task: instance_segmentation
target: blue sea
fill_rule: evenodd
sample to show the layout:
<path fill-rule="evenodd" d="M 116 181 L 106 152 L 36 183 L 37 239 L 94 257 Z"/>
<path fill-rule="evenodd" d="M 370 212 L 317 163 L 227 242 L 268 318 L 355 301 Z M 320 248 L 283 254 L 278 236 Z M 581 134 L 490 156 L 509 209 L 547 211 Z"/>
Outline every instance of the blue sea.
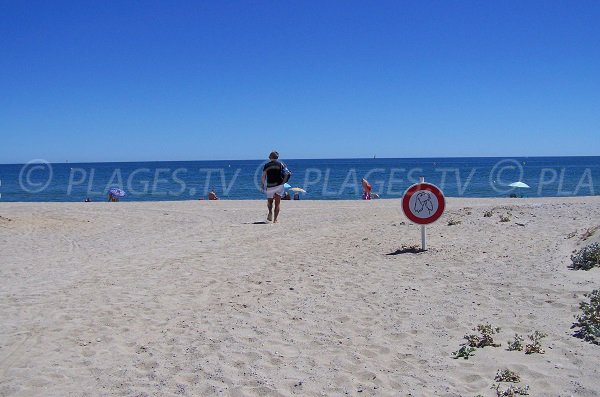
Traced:
<path fill-rule="evenodd" d="M 509 197 L 587 196 L 600 194 L 600 156 L 588 157 L 420 158 L 326 159 L 282 159 L 293 173 L 289 183 L 293 187 L 302 187 L 307 192 L 301 194 L 301 199 L 322 200 L 359 199 L 362 193 L 361 179 L 366 178 L 381 199 L 401 198 L 405 190 L 423 176 L 426 182 L 435 184 L 449 197 Z M 260 190 L 260 178 L 264 160 L 89 163 L 49 163 L 39 160 L 24 164 L 0 165 L 0 202 L 79 201 L 89 198 L 93 201 L 105 201 L 110 188 L 117 187 L 127 192 L 121 201 L 159 201 L 205 199 L 209 190 L 214 190 L 221 199 L 260 199 L 265 197 Z M 518 181 L 526 183 L 530 188 L 513 188 L 508 185 Z"/>

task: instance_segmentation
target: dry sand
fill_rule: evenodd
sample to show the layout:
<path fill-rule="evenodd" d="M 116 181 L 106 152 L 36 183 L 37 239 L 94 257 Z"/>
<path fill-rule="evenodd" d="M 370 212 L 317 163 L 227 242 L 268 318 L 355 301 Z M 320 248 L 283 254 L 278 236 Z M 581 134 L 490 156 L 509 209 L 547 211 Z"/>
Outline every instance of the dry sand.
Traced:
<path fill-rule="evenodd" d="M 400 253 L 403 245 L 420 244 L 420 228 L 405 221 L 398 200 L 284 202 L 280 225 L 260 224 L 266 216 L 265 203 L 253 201 L 126 203 L 0 203 L 0 396 L 287 396 L 291 395 L 372 396 L 494 396 L 491 386 L 498 369 L 509 368 L 519 373 L 531 396 L 600 396 L 600 347 L 573 337 L 571 327 L 584 293 L 600 287 L 600 269 L 575 271 L 568 268 L 572 251 L 599 237 L 597 233 L 583 242 L 584 231 L 600 224 L 600 197 L 544 199 L 448 199 L 448 209 L 439 222 L 428 227 L 430 250 L 424 253 Z M 503 346 L 478 349 L 470 360 L 450 358 L 474 327 L 487 322 L 502 328 L 496 339 Z M 546 332 L 545 355 L 506 351 L 507 342 L 515 333 L 530 334 L 535 330 Z M 499 215 L 511 212 L 510 222 L 499 222 Z M 484 210 L 493 209 L 493 217 L 484 217 Z M 449 227 L 449 219 L 463 222 Z"/>

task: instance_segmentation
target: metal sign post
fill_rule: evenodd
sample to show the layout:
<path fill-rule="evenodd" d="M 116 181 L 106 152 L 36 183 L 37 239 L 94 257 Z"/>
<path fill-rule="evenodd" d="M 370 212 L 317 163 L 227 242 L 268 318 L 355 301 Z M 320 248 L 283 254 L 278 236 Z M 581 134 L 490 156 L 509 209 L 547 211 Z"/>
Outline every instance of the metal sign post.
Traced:
<path fill-rule="evenodd" d="M 411 186 L 405 191 L 402 200 L 402 209 L 406 217 L 414 223 L 421 225 L 421 245 L 423 251 L 427 250 L 426 231 L 426 225 L 434 222 L 443 214 L 445 207 L 445 199 L 443 194 L 440 189 L 436 186 L 425 182 L 425 177 L 420 177 L 420 182 Z"/>
<path fill-rule="evenodd" d="M 426 238 L 426 225 L 424 224 L 422 225 L 421 226 L 421 233 L 422 247 L 422 251 L 424 251 L 427 249 Z M 420 182 L 421 184 L 425 182 L 425 180 L 424 176 L 421 176 L 420 178 Z"/>

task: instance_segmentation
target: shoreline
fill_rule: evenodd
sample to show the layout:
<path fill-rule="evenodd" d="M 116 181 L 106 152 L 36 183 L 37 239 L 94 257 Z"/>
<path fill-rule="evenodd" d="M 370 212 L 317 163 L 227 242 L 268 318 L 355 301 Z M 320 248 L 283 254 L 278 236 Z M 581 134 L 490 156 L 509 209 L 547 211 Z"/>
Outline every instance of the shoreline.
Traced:
<path fill-rule="evenodd" d="M 125 198 L 117 203 L 109 203 L 107 200 L 86 202 L 82 201 L 4 201 L 0 200 L 0 206 L 15 205 L 55 205 L 82 204 L 86 205 L 104 203 L 118 205 L 126 204 L 126 205 L 178 203 L 206 202 L 215 203 L 227 202 L 236 203 L 266 202 L 266 198 L 262 199 L 232 199 L 220 198 L 219 200 L 197 199 L 173 200 L 147 200 L 129 201 Z M 482 201 L 481 205 L 498 201 L 520 205 L 530 202 L 542 203 L 561 202 L 567 203 L 582 202 L 586 202 L 589 200 L 596 200 L 600 201 L 600 195 L 588 195 L 586 196 L 552 196 L 515 198 L 507 197 L 461 197 L 445 196 L 446 203 L 451 202 L 459 203 L 463 202 L 475 202 Z M 292 202 L 296 203 L 300 202 L 323 203 L 355 203 L 364 202 L 366 203 L 387 202 L 395 200 L 401 201 L 403 197 L 395 197 L 391 198 L 382 198 L 369 200 L 355 199 L 317 199 L 283 200 L 282 203 Z"/>

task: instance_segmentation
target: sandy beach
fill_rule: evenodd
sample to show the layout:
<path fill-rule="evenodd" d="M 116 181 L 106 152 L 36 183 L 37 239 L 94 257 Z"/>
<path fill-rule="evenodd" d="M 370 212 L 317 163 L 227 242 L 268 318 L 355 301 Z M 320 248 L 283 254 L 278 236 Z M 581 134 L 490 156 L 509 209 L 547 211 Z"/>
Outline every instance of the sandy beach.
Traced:
<path fill-rule="evenodd" d="M 447 199 L 447 210 L 440 220 L 427 228 L 429 251 L 414 254 L 405 248 L 420 244 L 420 229 L 402 215 L 399 200 L 283 202 L 280 224 L 265 224 L 266 208 L 264 201 L 215 201 L 88 203 L 0 203 L 0 396 L 477 396 L 496 396 L 491 387 L 498 369 L 508 368 L 518 373 L 532 396 L 600 396 L 600 347 L 573 337 L 571 328 L 585 294 L 600 286 L 600 268 L 579 272 L 568 268 L 572 252 L 600 238 L 600 197 L 522 199 Z M 485 322 L 502 329 L 494 339 L 503 346 L 479 348 L 469 360 L 451 358 L 474 327 Z M 507 350 L 507 342 L 516 332 L 526 337 L 537 329 L 549 335 L 542 342 L 546 354 L 529 354 Z M 501 214 L 510 218 L 500 223 Z"/>

